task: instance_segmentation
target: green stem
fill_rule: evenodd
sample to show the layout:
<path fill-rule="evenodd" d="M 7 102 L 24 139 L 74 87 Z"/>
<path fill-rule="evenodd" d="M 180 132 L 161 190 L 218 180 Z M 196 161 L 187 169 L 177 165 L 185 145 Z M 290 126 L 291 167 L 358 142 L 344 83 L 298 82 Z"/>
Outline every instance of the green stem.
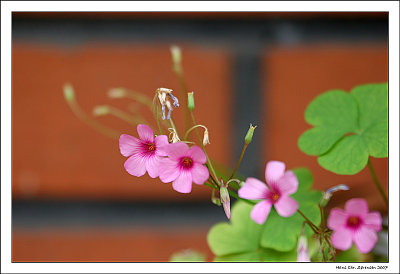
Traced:
<path fill-rule="evenodd" d="M 206 131 L 207 129 L 205 126 L 201 125 L 196 125 L 194 126 L 193 126 L 189 129 L 187 130 L 185 136 L 184 135 L 184 140 L 187 140 L 189 133 L 194 129 L 200 127 L 204 128 Z"/>
<path fill-rule="evenodd" d="M 214 177 L 218 184 L 219 186 L 218 177 L 214 169 L 210 159 L 202 142 L 201 136 L 200 135 L 196 127 L 196 132 L 199 139 L 199 141 L 203 150 L 205 154 L 207 159 L 208 165 L 212 172 Z M 192 121 L 195 127 L 196 124 L 197 126 L 193 112 L 191 110 L 190 114 L 191 114 Z"/>
<path fill-rule="evenodd" d="M 321 226 L 323 230 L 325 227 L 325 219 L 323 207 L 320 205 L 319 206 L 321 217 Z"/>
<path fill-rule="evenodd" d="M 236 172 L 238 168 L 239 167 L 242 160 L 245 152 L 248 145 L 246 142 L 243 147 L 241 155 L 238 162 L 237 163 L 237 164 L 231 175 L 228 180 L 232 179 Z"/>
<path fill-rule="evenodd" d="M 211 181 L 210 182 L 214 184 L 214 186 L 216 186 L 219 190 L 220 186 L 219 185 L 212 176 L 209 176 L 209 181 L 210 179 L 211 177 Z"/>
<path fill-rule="evenodd" d="M 159 119 L 159 107 L 158 105 L 154 105 L 154 112 L 155 118 L 159 131 L 160 135 L 163 135 L 164 133 L 161 126 Z"/>
<path fill-rule="evenodd" d="M 71 109 L 76 116 L 81 120 L 96 130 L 105 135 L 112 138 L 117 139 L 118 139 L 121 134 L 119 132 L 109 128 L 105 126 L 93 119 L 84 112 L 79 106 L 75 100 L 71 101 L 67 101 Z"/>
<path fill-rule="evenodd" d="M 388 198 L 385 193 L 377 177 L 369 157 L 368 162 L 368 166 L 372 177 L 375 184 L 379 191 L 387 206 L 388 206 Z"/>
<path fill-rule="evenodd" d="M 176 74 L 178 78 L 180 86 L 180 93 L 181 97 L 184 102 L 183 106 L 184 105 L 187 106 L 187 94 L 188 90 L 183 73 L 182 67 L 180 65 L 179 68 L 175 68 L 174 71 Z M 189 111 L 186 107 L 185 110 L 185 130 L 189 128 L 190 126 L 190 122 Z"/>
<path fill-rule="evenodd" d="M 218 189 L 219 188 L 214 185 L 209 184 L 205 182 L 204 185 L 205 185 L 214 189 Z"/>
<path fill-rule="evenodd" d="M 298 208 L 297 212 L 305 219 L 307 223 L 316 235 L 317 233 L 318 235 L 318 230 L 319 230 L 317 226 L 312 223 Z"/>
<path fill-rule="evenodd" d="M 116 108 L 115 107 L 107 106 L 109 110 L 109 114 L 110 114 L 130 124 L 135 126 L 140 123 L 149 124 L 147 121 L 140 119 L 139 119 L 128 114 L 127 113 Z"/>

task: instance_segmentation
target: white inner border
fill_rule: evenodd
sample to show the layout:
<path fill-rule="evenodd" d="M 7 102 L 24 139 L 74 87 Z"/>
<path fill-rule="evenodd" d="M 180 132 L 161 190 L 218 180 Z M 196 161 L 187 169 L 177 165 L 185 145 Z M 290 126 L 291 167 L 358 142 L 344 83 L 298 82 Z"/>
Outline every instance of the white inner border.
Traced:
<path fill-rule="evenodd" d="M 399 3 L 395 1 L 317 1 L 293 1 L 289 2 L 263 1 L 241 1 L 233 2 L 223 1 L 207 2 L 197 1 L 145 2 L 123 1 L 91 2 L 45 1 L 5 2 L 1 1 L 1 157 L 1 272 L 14 273 L 130 273 L 136 272 L 149 273 L 153 272 L 170 273 L 185 273 L 217 272 L 243 273 L 292 272 L 303 273 L 344 272 L 349 273 L 362 272 L 358 269 L 337 271 L 335 265 L 372 266 L 384 265 L 388 266 L 388 270 L 362 270 L 366 273 L 394 273 L 399 272 L 399 176 Z M 365 263 L 360 264 L 318 263 L 170 263 L 11 263 L 11 135 L 11 15 L 12 11 L 310 11 L 389 11 L 389 31 L 390 36 L 389 45 L 389 99 L 389 137 L 390 159 L 389 168 L 390 196 L 390 235 L 389 264 Z"/>

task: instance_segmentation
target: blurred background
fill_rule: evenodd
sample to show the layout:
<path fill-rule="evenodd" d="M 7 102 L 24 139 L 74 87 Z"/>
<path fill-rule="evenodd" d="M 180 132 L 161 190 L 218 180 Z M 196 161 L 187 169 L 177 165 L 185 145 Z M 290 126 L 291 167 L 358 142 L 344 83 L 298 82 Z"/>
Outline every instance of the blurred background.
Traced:
<path fill-rule="evenodd" d="M 110 99 L 106 93 L 112 88 L 122 87 L 152 97 L 156 88 L 163 87 L 179 90 L 179 82 L 172 69 L 170 45 L 181 46 L 184 75 L 189 89 L 195 92 L 197 122 L 209 127 L 211 144 L 207 147 L 210 157 L 220 166 L 234 167 L 240 155 L 249 123 L 258 126 L 239 169 L 240 174 L 262 178 L 267 160 L 281 160 L 287 164 L 287 168 L 308 167 L 314 175 L 314 188 L 323 190 L 341 183 L 349 185 L 352 190 L 335 195 L 329 207 L 342 206 L 350 197 L 366 197 L 371 209 L 386 213 L 387 209 L 374 187 L 368 169 L 354 176 L 339 176 L 320 168 L 315 157 L 305 155 L 297 148 L 297 138 L 309 127 L 304 120 L 305 108 L 314 97 L 331 89 L 349 90 L 356 85 L 388 81 L 388 13 L 156 13 L 152 12 L 140 13 L 30 13 L 14 12 L 12 22 L 12 244 L 12 260 L 16 262 L 168 261 L 175 252 L 190 249 L 203 253 L 208 261 L 213 258 L 206 241 L 207 232 L 214 223 L 227 220 L 223 210 L 210 202 L 211 191 L 206 187 L 194 186 L 191 194 L 179 194 L 172 187 L 146 175 L 138 179 L 130 175 L 122 168 L 126 158 L 120 155 L 117 139 L 106 137 L 76 117 L 62 96 L 64 83 L 73 84 L 78 104 L 90 117 L 96 105 L 110 105 L 130 113 L 138 110 L 155 127 L 151 112 L 131 99 Z M 111 115 L 93 118 L 119 133 L 136 135 L 136 127 Z M 387 185 L 388 178 L 387 159 L 373 159 L 378 178 Z M 177 108 L 173 113 L 179 128 L 184 125 Z"/>

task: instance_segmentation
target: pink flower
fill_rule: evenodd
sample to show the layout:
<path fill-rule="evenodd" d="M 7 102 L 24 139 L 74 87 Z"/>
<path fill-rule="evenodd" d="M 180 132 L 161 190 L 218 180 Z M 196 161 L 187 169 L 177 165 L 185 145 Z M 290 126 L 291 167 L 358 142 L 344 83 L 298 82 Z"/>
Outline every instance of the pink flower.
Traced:
<path fill-rule="evenodd" d="M 163 159 L 161 163 L 162 167 L 160 170 L 160 180 L 165 183 L 172 182 L 173 189 L 181 193 L 190 193 L 192 188 L 192 182 L 201 185 L 209 178 L 209 171 L 204 165 L 207 160 L 205 154 L 199 146 L 193 146 L 189 149 L 188 145 L 182 142 L 172 143 L 164 149 L 168 158 Z"/>
<path fill-rule="evenodd" d="M 266 181 L 268 185 L 261 181 L 255 178 L 248 178 L 243 186 L 239 189 L 238 194 L 240 198 L 255 200 L 262 200 L 256 204 L 252 210 L 250 216 L 257 224 L 263 224 L 266 220 L 270 212 L 272 206 L 273 204 L 278 214 L 283 217 L 288 217 L 292 215 L 298 210 L 298 202 L 289 196 L 297 191 L 298 183 L 297 177 L 295 175 L 292 171 L 285 172 L 285 165 L 283 162 L 275 161 L 271 161 L 267 163 L 265 173 Z"/>
<path fill-rule="evenodd" d="M 129 174 L 139 177 L 144 175 L 147 171 L 150 177 L 155 178 L 159 176 L 159 169 L 160 161 L 166 154 L 160 148 L 169 144 L 167 136 L 161 135 L 154 138 L 153 131 L 147 125 L 139 124 L 137 127 L 137 131 L 139 135 L 140 139 L 124 134 L 120 135 L 119 143 L 120 151 L 123 156 L 130 157 L 125 161 L 124 167 Z"/>
<path fill-rule="evenodd" d="M 335 248 L 342 250 L 347 250 L 352 246 L 352 242 L 354 242 L 358 250 L 362 253 L 369 253 L 375 245 L 378 239 L 377 232 L 381 230 L 382 219 L 379 212 L 374 212 L 368 213 L 368 204 L 364 199 L 358 198 L 347 200 L 344 211 L 339 208 L 334 208 L 332 209 L 328 218 L 327 224 L 330 229 L 334 231 L 331 237 L 332 243 Z"/>

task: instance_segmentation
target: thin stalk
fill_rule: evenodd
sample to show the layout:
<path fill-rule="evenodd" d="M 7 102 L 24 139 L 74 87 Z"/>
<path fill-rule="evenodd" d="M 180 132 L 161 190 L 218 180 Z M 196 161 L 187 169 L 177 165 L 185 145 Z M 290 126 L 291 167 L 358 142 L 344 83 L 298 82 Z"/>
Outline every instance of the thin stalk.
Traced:
<path fill-rule="evenodd" d="M 85 113 L 79 106 L 75 100 L 71 101 L 67 101 L 71 109 L 76 116 L 81 120 L 96 130 L 105 135 L 114 139 L 118 139 L 121 134 L 119 132 L 109 128 L 103 125 L 92 118 Z"/>
<path fill-rule="evenodd" d="M 219 190 L 220 188 L 220 186 L 216 180 L 211 176 L 208 177 L 211 178 L 211 182 L 216 186 L 217 186 Z"/>
<path fill-rule="evenodd" d="M 228 180 L 232 179 L 236 172 L 238 168 L 239 167 L 242 160 L 245 152 L 248 145 L 246 142 L 243 147 L 241 155 L 238 162 L 237 163 L 237 164 L 231 175 Z"/>
<path fill-rule="evenodd" d="M 216 181 L 218 182 L 218 176 L 217 176 L 210 159 L 208 155 L 202 142 L 201 137 L 196 127 L 196 132 L 199 139 L 199 141 L 204 152 L 206 156 L 208 164 L 214 176 Z M 193 124 L 196 125 L 197 125 L 193 112 L 190 112 Z M 218 184 L 219 186 L 219 183 Z"/>
<path fill-rule="evenodd" d="M 181 65 L 178 66 L 180 67 L 176 67 L 173 69 L 177 76 L 179 81 L 180 87 L 180 95 L 184 102 L 183 106 L 187 106 L 187 97 L 188 89 L 186 83 Z M 189 111 L 186 107 L 185 110 L 185 130 L 187 130 L 190 126 L 190 118 Z"/>
<path fill-rule="evenodd" d="M 130 115 L 125 112 L 118 109 L 114 107 L 108 106 L 109 114 L 110 114 L 134 126 L 140 123 L 143 123 L 148 124 L 148 122 L 144 120 L 136 118 L 136 117 Z"/>
<path fill-rule="evenodd" d="M 185 136 L 184 135 L 184 140 L 187 140 L 188 138 L 189 133 L 194 129 L 200 127 L 204 128 L 206 131 L 207 129 L 205 126 L 201 125 L 196 125 L 194 126 L 193 126 L 189 129 L 187 130 Z"/>
<path fill-rule="evenodd" d="M 152 106 L 152 100 L 145 95 L 144 95 L 140 93 L 129 90 L 124 90 L 125 92 L 125 97 L 131 99 L 132 99 L 150 108 L 151 110 Z"/>
<path fill-rule="evenodd" d="M 175 131 L 177 134 L 179 139 L 179 134 L 174 122 L 172 118 L 169 119 L 169 120 L 172 127 Z"/>
<path fill-rule="evenodd" d="M 160 106 L 156 105 L 154 107 L 154 112 L 155 118 L 159 131 L 160 135 L 163 135 L 164 133 L 161 126 L 159 119 L 159 107 Z"/>
<path fill-rule="evenodd" d="M 369 157 L 368 162 L 368 166 L 372 177 L 375 184 L 379 191 L 387 206 L 388 206 L 388 198 L 383 189 L 377 177 Z"/>
<path fill-rule="evenodd" d="M 204 185 L 205 185 L 214 189 L 218 189 L 219 188 L 214 185 L 209 184 L 205 182 Z"/>
<path fill-rule="evenodd" d="M 317 233 L 318 235 L 318 230 L 319 230 L 317 226 L 312 223 L 298 208 L 297 212 L 305 219 L 307 223 L 316 235 Z"/>
<path fill-rule="evenodd" d="M 323 230 L 325 227 L 325 218 L 323 209 L 321 205 L 319 205 L 320 212 L 321 216 L 321 226 Z"/>

